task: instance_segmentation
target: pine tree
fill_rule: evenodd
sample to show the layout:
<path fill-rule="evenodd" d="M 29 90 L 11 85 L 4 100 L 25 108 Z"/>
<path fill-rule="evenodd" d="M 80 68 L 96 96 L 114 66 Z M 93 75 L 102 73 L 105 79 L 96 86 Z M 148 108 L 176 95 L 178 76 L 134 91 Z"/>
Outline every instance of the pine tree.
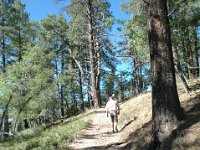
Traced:
<path fill-rule="evenodd" d="M 75 1 L 70 1 L 66 10 L 68 14 L 72 17 L 70 23 L 70 30 L 73 32 L 72 39 L 74 38 L 75 44 L 82 44 L 87 49 L 82 49 L 83 53 L 89 53 L 89 58 L 85 58 L 89 60 L 89 68 L 90 72 L 88 76 L 89 76 L 90 80 L 91 81 L 87 82 L 91 84 L 91 89 L 88 89 L 90 96 L 88 96 L 88 97 L 92 96 L 92 100 L 94 103 L 96 108 L 101 106 L 100 93 L 100 86 L 101 66 L 102 52 L 105 47 L 104 43 L 100 41 L 104 41 L 106 33 L 106 29 L 108 29 L 112 23 L 112 17 L 110 14 L 109 10 L 110 4 L 106 1 L 97 1 L 89 0 L 85 1 L 81 0 L 77 0 Z M 84 44 L 83 43 L 84 40 Z"/>
<path fill-rule="evenodd" d="M 171 41 L 169 21 L 168 17 L 167 4 L 165 0 L 149 0 L 147 6 L 148 4 L 148 27 L 150 52 L 152 75 L 152 119 L 153 123 L 152 127 L 153 141 L 149 148 L 154 149 L 169 149 L 169 145 L 168 143 L 170 139 L 170 135 L 173 130 L 179 122 L 185 118 L 184 112 L 181 107 L 177 91 L 173 58 Z"/>

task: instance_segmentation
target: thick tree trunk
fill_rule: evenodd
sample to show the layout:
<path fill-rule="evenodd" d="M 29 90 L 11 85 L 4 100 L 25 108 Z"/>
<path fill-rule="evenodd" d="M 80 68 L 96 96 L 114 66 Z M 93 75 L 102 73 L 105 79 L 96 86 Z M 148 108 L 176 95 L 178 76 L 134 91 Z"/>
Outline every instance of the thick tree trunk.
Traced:
<path fill-rule="evenodd" d="M 96 83 L 97 97 L 98 103 L 100 108 L 101 106 L 101 98 L 100 83 L 101 69 L 101 59 L 99 51 L 99 44 L 97 41 L 96 44 L 97 42 L 96 47 L 97 61 L 96 59 L 97 65 L 97 70 L 96 79 Z"/>
<path fill-rule="evenodd" d="M 88 35 L 89 49 L 90 65 L 91 76 L 92 90 L 93 95 L 92 96 L 94 102 L 95 108 L 99 108 L 100 106 L 97 93 L 98 93 L 96 87 L 97 87 L 96 82 L 96 71 L 95 66 L 96 68 L 95 63 L 96 65 L 95 60 L 95 52 L 94 41 L 94 37 L 93 20 L 93 15 L 92 0 L 88 0 L 87 3 L 87 7 L 89 8 L 87 8 L 88 24 Z"/>
<path fill-rule="evenodd" d="M 179 121 L 185 118 L 184 113 L 181 107 L 177 91 L 174 66 L 171 42 L 169 22 L 167 15 L 168 14 L 167 9 L 166 0 L 149 0 L 148 7 L 148 16 L 149 34 L 150 54 L 152 74 L 152 121 L 153 119 L 152 128 L 152 133 L 153 135 L 152 142 L 149 149 L 169 149 L 167 140 L 169 137 L 172 131 L 176 126 Z"/>

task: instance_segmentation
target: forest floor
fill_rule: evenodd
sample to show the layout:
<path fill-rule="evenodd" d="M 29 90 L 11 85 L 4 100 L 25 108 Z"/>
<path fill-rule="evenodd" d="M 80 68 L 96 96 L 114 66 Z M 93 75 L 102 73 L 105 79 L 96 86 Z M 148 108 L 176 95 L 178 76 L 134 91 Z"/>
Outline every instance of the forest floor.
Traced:
<path fill-rule="evenodd" d="M 74 142 L 69 145 L 68 149 L 93 150 L 104 149 L 131 150 L 146 150 L 151 139 L 151 93 L 147 93 L 138 96 L 127 101 L 120 103 L 121 114 L 119 116 L 119 122 L 118 126 L 119 132 L 114 134 L 110 131 L 112 131 L 109 118 L 106 117 L 105 109 L 103 108 L 95 111 L 97 112 L 93 114 L 92 120 L 86 129 L 82 130 L 79 134 L 77 134 Z M 188 83 L 191 89 L 190 94 L 186 93 L 182 88 L 182 84 L 178 85 L 179 89 L 178 91 L 181 104 L 185 111 L 187 118 L 187 120 L 181 123 L 175 131 L 176 133 L 172 140 L 170 144 L 171 149 L 176 150 L 200 150 L 200 88 L 200 79 L 196 80 L 193 80 Z"/>

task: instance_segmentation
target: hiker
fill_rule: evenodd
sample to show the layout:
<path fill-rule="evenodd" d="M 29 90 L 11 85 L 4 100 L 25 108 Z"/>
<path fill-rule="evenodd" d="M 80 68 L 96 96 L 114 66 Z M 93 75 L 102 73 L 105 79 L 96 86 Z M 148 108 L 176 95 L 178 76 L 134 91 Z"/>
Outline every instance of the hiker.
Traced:
<path fill-rule="evenodd" d="M 115 99 L 114 94 L 111 96 L 110 96 L 108 101 L 106 105 L 106 113 L 107 117 L 110 116 L 112 125 L 112 130 L 113 134 L 114 132 L 118 132 L 117 123 L 118 125 L 118 115 L 120 114 L 120 110 L 119 105 L 117 100 Z"/>

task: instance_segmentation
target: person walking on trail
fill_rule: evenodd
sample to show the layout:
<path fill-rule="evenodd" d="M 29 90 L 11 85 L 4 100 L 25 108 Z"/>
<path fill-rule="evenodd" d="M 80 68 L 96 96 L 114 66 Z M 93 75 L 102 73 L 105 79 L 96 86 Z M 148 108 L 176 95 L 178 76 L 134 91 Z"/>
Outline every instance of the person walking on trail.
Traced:
<path fill-rule="evenodd" d="M 118 125 L 118 115 L 120 114 L 120 110 L 118 102 L 114 97 L 114 95 L 110 96 L 108 101 L 106 105 L 106 113 L 107 117 L 110 116 L 112 125 L 112 132 L 115 133 L 113 132 L 118 132 L 117 123 Z"/>

